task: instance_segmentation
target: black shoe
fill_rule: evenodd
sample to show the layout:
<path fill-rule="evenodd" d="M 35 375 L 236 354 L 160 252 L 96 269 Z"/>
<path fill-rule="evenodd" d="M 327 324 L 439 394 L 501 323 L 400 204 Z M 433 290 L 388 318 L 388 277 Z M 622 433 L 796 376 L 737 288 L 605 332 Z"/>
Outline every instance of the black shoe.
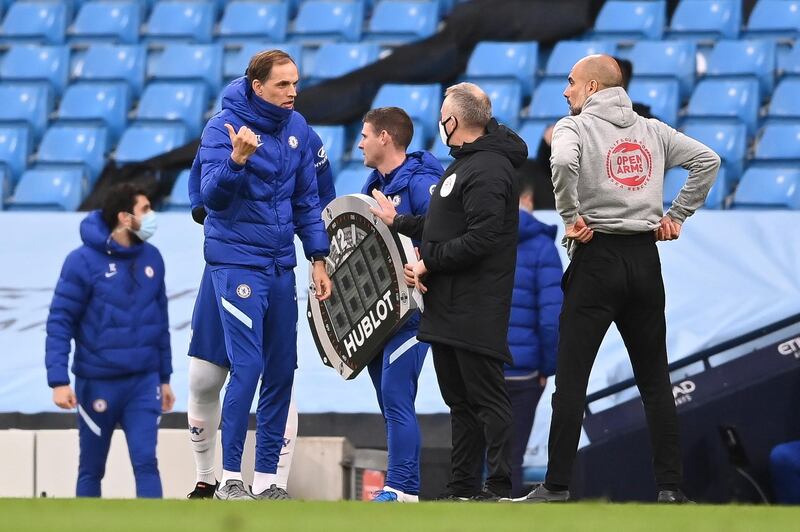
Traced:
<path fill-rule="evenodd" d="M 219 484 L 218 482 L 213 485 L 203 482 L 197 482 L 197 483 L 193 491 L 187 495 L 187 499 L 210 499 L 214 497 L 215 491 Z"/>
<path fill-rule="evenodd" d="M 526 497 L 514 500 L 515 502 L 532 503 L 564 502 L 568 501 L 570 497 L 569 490 L 557 491 L 552 491 L 548 489 L 542 484 L 538 484 Z"/>
<path fill-rule="evenodd" d="M 472 499 L 472 497 L 458 496 L 450 492 L 445 492 L 433 499 L 438 502 L 463 502 L 468 501 Z"/>
<path fill-rule="evenodd" d="M 470 498 L 471 501 L 480 502 L 499 502 L 502 497 L 496 494 L 489 490 L 484 489 L 482 492 Z"/>
<path fill-rule="evenodd" d="M 657 503 L 673 504 L 693 504 L 694 502 L 689 499 L 681 490 L 660 490 L 658 494 Z"/>

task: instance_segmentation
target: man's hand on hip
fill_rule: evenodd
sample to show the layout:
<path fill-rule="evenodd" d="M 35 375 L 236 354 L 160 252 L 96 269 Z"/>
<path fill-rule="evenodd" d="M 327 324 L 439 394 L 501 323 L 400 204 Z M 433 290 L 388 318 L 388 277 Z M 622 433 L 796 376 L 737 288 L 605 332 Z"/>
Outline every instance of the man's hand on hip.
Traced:
<path fill-rule="evenodd" d="M 593 237 L 593 231 L 585 222 L 581 216 L 578 216 L 574 224 L 566 226 L 566 236 L 568 239 L 575 240 L 581 243 L 588 243 Z"/>
<path fill-rule="evenodd" d="M 320 301 L 325 301 L 331 296 L 332 290 L 332 283 L 328 275 L 323 261 L 315 261 L 313 264 L 312 278 L 315 289 L 315 297 Z"/>
<path fill-rule="evenodd" d="M 397 214 L 394 204 L 381 192 L 375 188 L 372 192 L 373 198 L 378 202 L 379 208 L 370 207 L 370 211 L 375 215 L 389 227 L 392 227 L 394 219 Z"/>
<path fill-rule="evenodd" d="M 679 238 L 681 229 L 681 224 L 666 215 L 661 219 L 659 227 L 655 231 L 656 240 L 661 241 L 675 240 Z"/>
<path fill-rule="evenodd" d="M 254 153 L 260 144 L 256 135 L 247 126 L 242 126 L 237 133 L 231 124 L 226 123 L 225 126 L 228 131 L 232 146 L 231 159 L 236 163 L 240 165 L 244 165 L 249 157 Z"/>

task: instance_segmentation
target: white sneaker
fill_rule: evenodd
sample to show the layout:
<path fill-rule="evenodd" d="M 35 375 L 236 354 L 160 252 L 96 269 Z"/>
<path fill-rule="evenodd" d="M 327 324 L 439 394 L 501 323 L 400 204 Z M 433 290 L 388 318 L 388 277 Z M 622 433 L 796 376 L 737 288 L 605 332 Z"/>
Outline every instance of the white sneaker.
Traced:
<path fill-rule="evenodd" d="M 396 502 L 405 503 L 418 503 L 419 499 L 418 495 L 407 494 L 403 492 L 385 485 L 382 492 L 392 493 L 396 495 Z"/>

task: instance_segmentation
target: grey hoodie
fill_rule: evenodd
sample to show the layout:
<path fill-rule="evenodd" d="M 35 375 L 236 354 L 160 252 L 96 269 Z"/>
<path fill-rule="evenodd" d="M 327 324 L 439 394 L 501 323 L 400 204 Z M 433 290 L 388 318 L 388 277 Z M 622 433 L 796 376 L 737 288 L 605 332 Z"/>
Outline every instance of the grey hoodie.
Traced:
<path fill-rule="evenodd" d="M 708 147 L 655 119 L 644 119 L 633 111 L 631 101 L 623 88 L 616 87 L 599 91 L 587 99 L 580 115 L 562 118 L 553 130 L 551 163 L 556 206 L 565 224 L 574 224 L 579 214 L 593 230 L 604 233 L 629 234 L 656 230 L 663 215 L 663 179 L 665 170 L 679 165 L 689 170 L 688 179 L 666 214 L 681 224 L 703 204 L 720 167 L 720 158 Z"/>

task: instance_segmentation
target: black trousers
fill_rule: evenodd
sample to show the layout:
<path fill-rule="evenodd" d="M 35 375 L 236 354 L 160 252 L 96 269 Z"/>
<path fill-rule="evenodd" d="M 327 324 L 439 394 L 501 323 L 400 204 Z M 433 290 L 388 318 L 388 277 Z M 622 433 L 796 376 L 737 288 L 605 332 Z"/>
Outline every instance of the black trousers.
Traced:
<path fill-rule="evenodd" d="M 635 379 L 641 395 L 649 428 L 656 481 L 660 489 L 678 487 L 682 482 L 682 469 L 677 415 L 667 365 L 664 288 L 658 251 L 652 233 L 629 235 L 610 235 L 595 232 L 593 239 L 587 244 L 579 246 L 563 278 L 564 301 L 561 315 L 555 392 L 552 397 L 553 413 L 549 437 L 549 459 L 546 480 L 547 486 L 569 486 L 583 418 L 588 379 L 600 345 L 611 322 L 616 324 L 629 354 Z"/>
<path fill-rule="evenodd" d="M 544 388 L 539 383 L 538 373 L 526 378 L 506 378 L 506 385 L 512 407 L 512 423 L 513 421 L 511 452 L 512 486 L 511 497 L 520 497 L 526 494 L 523 483 L 523 465 L 525 453 L 533 425 L 536 409 Z"/>
<path fill-rule="evenodd" d="M 432 343 L 433 359 L 437 378 L 444 401 L 450 409 L 452 432 L 451 473 L 448 490 L 453 495 L 467 497 L 476 495 L 480 492 L 485 457 L 488 473 L 485 488 L 497 495 L 508 498 L 511 490 L 510 446 L 511 442 L 511 405 L 505 384 L 503 364 L 500 360 L 442 344 Z"/>

